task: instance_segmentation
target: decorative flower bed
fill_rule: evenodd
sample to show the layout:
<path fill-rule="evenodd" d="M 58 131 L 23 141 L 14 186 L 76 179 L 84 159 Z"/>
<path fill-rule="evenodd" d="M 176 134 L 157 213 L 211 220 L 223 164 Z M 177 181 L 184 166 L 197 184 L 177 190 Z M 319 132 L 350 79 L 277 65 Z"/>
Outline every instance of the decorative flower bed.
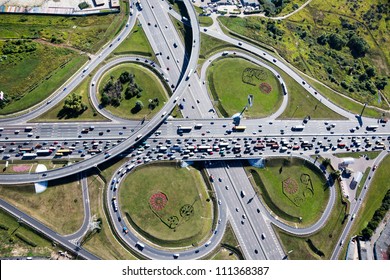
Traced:
<path fill-rule="evenodd" d="M 298 184 L 295 180 L 291 178 L 287 178 L 287 179 L 283 181 L 283 188 L 286 193 L 291 194 L 295 194 L 298 190 Z"/>
<path fill-rule="evenodd" d="M 150 197 L 149 202 L 150 205 L 154 211 L 160 211 L 164 208 L 168 201 L 168 200 L 167 196 L 163 193 L 161 192 L 159 192 L 154 194 Z"/>
<path fill-rule="evenodd" d="M 272 88 L 270 84 L 264 82 L 260 84 L 259 87 L 261 92 L 268 94 L 272 91 Z"/>

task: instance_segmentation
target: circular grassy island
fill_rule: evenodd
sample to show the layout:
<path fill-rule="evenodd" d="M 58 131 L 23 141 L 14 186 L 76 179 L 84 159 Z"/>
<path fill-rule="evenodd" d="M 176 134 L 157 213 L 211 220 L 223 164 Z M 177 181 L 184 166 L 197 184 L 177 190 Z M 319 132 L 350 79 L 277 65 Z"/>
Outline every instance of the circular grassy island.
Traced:
<path fill-rule="evenodd" d="M 193 168 L 178 168 L 175 163 L 160 163 L 156 164 L 146 165 L 137 169 L 124 179 L 119 190 L 119 206 L 128 223 L 148 240 L 159 246 L 168 247 L 182 247 L 194 245 L 202 242 L 209 236 L 212 229 L 213 214 L 212 209 L 212 202 L 209 197 L 205 184 L 199 171 Z"/>
<path fill-rule="evenodd" d="M 241 58 L 232 58 L 228 57 L 216 61 L 208 68 L 207 77 L 211 93 L 214 101 L 217 101 L 217 108 L 220 114 L 225 117 L 230 117 L 236 113 L 241 112 L 243 108 L 247 103 L 247 98 L 250 93 L 254 96 L 253 106 L 245 112 L 245 116 L 251 118 L 264 117 L 270 115 L 278 109 L 282 102 L 283 96 L 281 87 L 279 82 L 272 72 L 265 68 L 259 66 Z"/>
<path fill-rule="evenodd" d="M 281 218 L 287 221 L 296 223 L 298 227 L 308 226 L 316 222 L 321 216 L 329 199 L 330 192 L 323 174 L 312 164 L 296 158 L 288 159 L 279 158 L 277 159 L 269 159 L 266 163 L 266 167 L 261 169 L 250 166 L 246 168 L 252 177 L 261 194 L 261 198 L 272 211 Z"/>
<path fill-rule="evenodd" d="M 156 75 L 150 69 L 135 63 L 123 63 L 112 68 L 104 74 L 98 83 L 98 91 L 97 96 L 102 106 L 113 115 L 127 119 L 150 119 L 157 112 L 161 109 L 169 97 L 163 85 Z M 126 78 L 120 79 L 121 75 L 126 72 L 131 75 L 133 79 Z M 101 99 L 103 95 L 107 96 L 105 100 Z M 137 106 L 137 102 L 141 102 L 142 106 Z"/>

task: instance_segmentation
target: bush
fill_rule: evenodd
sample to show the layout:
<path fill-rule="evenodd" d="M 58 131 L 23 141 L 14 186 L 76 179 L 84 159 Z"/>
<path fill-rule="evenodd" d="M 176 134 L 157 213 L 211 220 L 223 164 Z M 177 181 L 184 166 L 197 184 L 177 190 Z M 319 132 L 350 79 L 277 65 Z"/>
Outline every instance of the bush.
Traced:
<path fill-rule="evenodd" d="M 26 237 L 19 233 L 17 233 L 14 235 L 20 239 L 20 240 L 33 247 L 34 247 L 38 246 L 33 242 L 31 241 Z"/>
<path fill-rule="evenodd" d="M 328 41 L 328 43 L 331 48 L 336 50 L 340 50 L 344 47 L 346 43 L 340 34 L 333 33 L 329 36 Z"/>
<path fill-rule="evenodd" d="M 0 229 L 7 230 L 10 228 L 5 225 L 1 224 L 0 225 Z"/>

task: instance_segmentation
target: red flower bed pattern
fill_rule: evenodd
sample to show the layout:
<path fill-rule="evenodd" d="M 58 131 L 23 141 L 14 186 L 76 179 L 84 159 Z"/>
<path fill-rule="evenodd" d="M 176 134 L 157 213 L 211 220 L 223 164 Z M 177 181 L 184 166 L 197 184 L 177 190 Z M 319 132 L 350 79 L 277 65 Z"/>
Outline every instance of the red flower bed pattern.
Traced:
<path fill-rule="evenodd" d="M 283 181 L 283 188 L 286 193 L 291 194 L 295 194 L 298 190 L 298 183 L 293 179 L 290 177 Z"/>
<path fill-rule="evenodd" d="M 260 84 L 259 87 L 262 92 L 268 94 L 272 91 L 272 89 L 271 85 L 270 85 L 267 83 L 264 82 Z"/>
<path fill-rule="evenodd" d="M 160 192 L 158 193 L 156 193 L 151 196 L 149 201 L 150 205 L 154 211 L 160 211 L 164 208 L 167 203 L 168 200 L 166 195 Z"/>

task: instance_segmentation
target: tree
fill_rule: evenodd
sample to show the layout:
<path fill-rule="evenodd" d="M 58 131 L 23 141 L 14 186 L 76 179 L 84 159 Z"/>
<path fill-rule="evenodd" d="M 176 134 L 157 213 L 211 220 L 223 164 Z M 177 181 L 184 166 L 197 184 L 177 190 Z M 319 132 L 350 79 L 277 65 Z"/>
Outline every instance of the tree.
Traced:
<path fill-rule="evenodd" d="M 63 108 L 67 113 L 69 115 L 73 115 L 73 116 L 81 114 L 81 113 L 87 109 L 87 107 L 86 105 L 82 103 L 82 96 L 78 94 L 74 93 L 73 93 L 70 95 L 65 99 Z"/>
<path fill-rule="evenodd" d="M 373 233 L 374 232 L 370 229 L 366 227 L 366 229 L 365 227 L 362 231 L 362 236 L 367 240 L 369 240 L 371 237 Z"/>
<path fill-rule="evenodd" d="M 334 33 L 333 33 L 329 36 L 328 40 L 328 43 L 330 47 L 337 50 L 341 50 L 345 45 L 345 42 L 341 35 Z"/>
<path fill-rule="evenodd" d="M 378 90 L 383 90 L 387 84 L 388 83 L 386 78 L 384 76 L 383 78 L 379 78 L 375 81 L 375 85 Z"/>
<path fill-rule="evenodd" d="M 366 41 L 355 34 L 349 39 L 347 46 L 351 49 L 351 54 L 356 58 L 360 57 L 364 57 L 366 52 L 369 50 L 369 47 Z"/>
<path fill-rule="evenodd" d="M 107 94 L 103 93 L 101 99 L 101 104 L 104 106 L 106 106 L 110 104 L 110 99 Z"/>
<path fill-rule="evenodd" d="M 325 45 L 327 43 L 328 39 L 326 34 L 325 33 L 321 35 L 317 38 L 317 43 L 321 45 Z"/>
<path fill-rule="evenodd" d="M 371 67 L 367 67 L 366 69 L 366 73 L 368 77 L 373 77 L 377 74 L 376 73 L 374 68 L 370 66 Z"/>
<path fill-rule="evenodd" d="M 119 78 L 119 80 L 122 84 L 129 83 L 127 82 L 132 83 L 133 83 L 133 81 L 134 75 L 129 73 L 128 71 L 123 71 L 125 72 L 122 72 Z"/>
<path fill-rule="evenodd" d="M 341 174 L 340 170 L 335 170 L 331 172 L 331 175 L 333 179 L 337 179 L 340 178 Z"/>
<path fill-rule="evenodd" d="M 142 101 L 138 100 L 137 102 L 136 100 L 135 106 L 131 109 L 131 113 L 135 114 L 142 110 L 143 106 L 144 108 L 144 103 L 143 105 Z"/>
<path fill-rule="evenodd" d="M 325 158 L 322 162 L 322 164 L 325 168 L 329 166 L 331 162 L 330 158 Z"/>

